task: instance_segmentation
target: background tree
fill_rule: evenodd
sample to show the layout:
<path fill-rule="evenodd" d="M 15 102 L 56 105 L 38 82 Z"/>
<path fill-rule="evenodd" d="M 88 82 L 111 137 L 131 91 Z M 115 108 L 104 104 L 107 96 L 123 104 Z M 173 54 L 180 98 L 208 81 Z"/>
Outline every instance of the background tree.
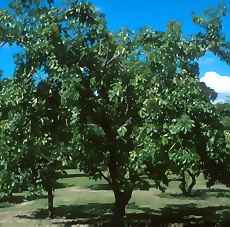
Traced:
<path fill-rule="evenodd" d="M 7 187 L 13 190 L 16 181 L 13 176 L 20 177 L 19 183 L 27 188 L 34 190 L 41 186 L 48 192 L 48 198 L 49 216 L 53 217 L 53 191 L 55 188 L 55 184 L 64 163 L 70 156 L 68 149 L 64 148 L 71 136 L 68 123 L 70 113 L 63 105 L 64 98 L 60 96 L 65 93 L 65 87 L 61 90 L 61 80 L 65 79 L 65 86 L 68 86 L 72 79 L 77 79 L 76 73 L 82 69 L 78 64 L 75 68 L 76 63 L 82 64 L 91 53 L 84 50 L 85 45 L 91 45 L 94 37 L 98 36 L 97 32 L 104 29 L 103 24 L 100 28 L 99 26 L 103 17 L 98 15 L 95 19 L 91 13 L 97 14 L 90 4 L 76 3 L 71 5 L 65 10 L 54 8 L 50 9 L 49 6 L 38 1 L 34 1 L 30 6 L 25 0 L 22 4 L 13 2 L 11 5 L 12 9 L 7 11 L 3 9 L 0 13 L 1 20 L 0 29 L 0 37 L 2 43 L 16 44 L 23 48 L 23 52 L 16 56 L 16 69 L 13 78 L 7 87 L 5 85 L 1 91 L 1 111 L 7 114 L 1 127 L 2 137 L 2 164 L 7 174 L 5 178 L 1 178 L 4 185 L 7 181 Z M 74 98 L 76 94 L 71 94 Z"/>
<path fill-rule="evenodd" d="M 14 191 L 20 191 L 20 180 L 22 179 L 18 179 L 14 173 L 15 161 L 14 156 L 8 149 L 7 142 L 8 138 L 6 136 L 4 132 L 4 128 L 6 128 L 8 123 L 7 120 L 9 116 L 8 111 L 10 106 L 6 102 L 4 106 L 2 101 L 1 104 L 1 115 L 0 113 L 1 118 L 0 119 L 1 123 L 0 132 L 1 132 L 0 141 L 1 153 L 0 157 L 1 163 L 0 167 L 1 171 L 0 184 L 1 191 L 0 189 L 1 194 L 0 198 L 3 199 L 7 199 L 12 195 Z M 13 86 L 13 82 L 9 79 L 10 80 L 1 80 L 1 93 L 3 96 L 1 97 L 1 101 L 5 98 L 4 94 L 8 93 L 8 94 L 12 93 L 12 91 L 17 88 Z M 13 95 L 11 95 L 11 98 L 13 98 Z M 17 91 L 15 90 L 15 94 Z"/>
<path fill-rule="evenodd" d="M 2 142 L 1 147 L 1 158 L 3 167 L 2 178 L 2 191 L 12 193 L 17 186 L 25 190 L 35 191 L 41 188 L 48 192 L 48 197 L 49 217 L 53 217 L 53 192 L 55 188 L 56 181 L 60 175 L 62 168 L 67 157 L 61 148 L 64 142 L 68 140 L 67 119 L 66 113 L 60 104 L 60 97 L 57 88 L 50 85 L 48 81 L 42 81 L 36 86 L 32 83 L 30 89 L 23 83 L 17 79 L 10 81 L 7 85 L 1 92 L 1 108 L 3 113 L 8 115 L 2 121 L 1 130 L 2 134 L 1 139 Z"/>
<path fill-rule="evenodd" d="M 177 173 L 179 173 L 179 180 L 181 180 L 179 187 L 182 191 L 182 193 L 186 196 L 190 196 L 192 192 L 193 187 L 196 185 L 196 178 L 200 175 L 202 167 L 201 168 L 199 157 L 198 155 L 190 153 L 189 156 L 191 157 L 187 158 L 182 158 L 177 156 L 175 160 L 175 164 L 174 171 L 176 170 Z M 217 93 L 212 89 L 206 86 L 205 82 L 200 82 L 200 87 L 204 95 L 208 97 L 210 101 L 214 101 L 217 97 Z M 188 155 L 186 152 L 185 155 Z M 180 155 L 183 156 L 183 154 Z"/>
<path fill-rule="evenodd" d="M 204 42 L 205 34 L 200 34 L 194 37 L 190 40 L 185 40 L 182 36 L 180 29 L 180 24 L 173 22 L 168 25 L 168 32 L 160 34 L 150 30 L 145 31 L 142 35 L 142 42 L 144 45 L 144 50 L 152 70 L 152 75 L 157 75 L 150 86 L 148 97 L 155 97 L 146 99 L 143 115 L 147 122 L 152 122 L 146 124 L 147 128 L 143 130 L 144 139 L 142 136 L 140 141 L 145 141 L 148 137 L 152 137 L 152 141 L 147 141 L 154 144 L 158 149 L 160 167 L 154 169 L 160 169 L 163 171 L 171 168 L 172 172 L 179 174 L 182 178 L 181 188 L 184 194 L 190 194 L 192 188 L 195 184 L 195 177 L 199 174 L 199 170 L 204 168 L 204 160 L 200 160 L 202 156 L 207 150 L 207 143 L 212 136 L 215 142 L 219 136 L 223 138 L 223 135 L 216 135 L 215 130 L 217 130 L 221 133 L 221 125 L 217 115 L 215 109 L 209 101 L 211 92 L 210 90 L 198 81 L 199 75 L 199 68 L 196 60 L 206 52 L 209 48 L 209 44 Z M 185 172 L 189 174 L 192 180 L 191 184 L 186 189 Z M 149 173 L 154 174 L 150 161 L 149 166 Z M 201 135 L 210 135 L 202 141 Z M 168 179 L 164 181 L 168 184 Z M 153 158 L 152 163 L 156 162 Z M 212 148 L 214 152 L 216 148 Z"/>

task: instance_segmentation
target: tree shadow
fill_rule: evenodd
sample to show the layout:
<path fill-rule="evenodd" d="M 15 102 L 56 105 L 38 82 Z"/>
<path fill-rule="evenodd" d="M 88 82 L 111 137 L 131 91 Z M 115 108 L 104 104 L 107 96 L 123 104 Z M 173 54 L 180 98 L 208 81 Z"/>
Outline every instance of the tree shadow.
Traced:
<path fill-rule="evenodd" d="M 14 195 L 2 198 L 0 201 L 0 208 L 6 208 L 11 207 L 16 204 L 20 204 L 24 202 L 33 201 L 33 200 L 47 198 L 47 195 L 43 194 L 38 194 L 40 195 L 32 195 L 28 197 L 26 197 L 23 195 Z"/>
<path fill-rule="evenodd" d="M 60 189 L 70 187 L 72 187 L 76 185 L 68 183 L 56 182 L 55 185 L 55 189 Z"/>
<path fill-rule="evenodd" d="M 95 184 L 89 185 L 89 187 L 88 188 L 92 190 L 111 190 L 111 186 L 109 184 L 103 183 L 99 183 L 101 184 Z"/>
<path fill-rule="evenodd" d="M 113 204 L 107 203 L 103 204 L 91 203 L 87 203 L 89 204 L 75 205 L 63 205 L 56 207 L 54 212 L 55 218 L 74 219 L 84 219 L 88 221 L 93 218 L 99 218 L 111 214 L 111 209 L 112 211 Z M 43 219 L 48 217 L 48 213 L 47 209 L 39 209 L 30 214 L 26 215 L 18 215 L 16 216 L 20 218 L 35 219 Z"/>
<path fill-rule="evenodd" d="M 73 178 L 84 177 L 88 177 L 88 175 L 84 173 L 76 173 L 70 174 L 66 173 L 68 174 L 63 174 L 60 178 L 60 179 L 63 178 L 63 179 L 66 178 Z"/>
<path fill-rule="evenodd" d="M 199 200 L 203 200 L 208 199 L 208 198 L 213 196 L 217 197 L 230 198 L 230 190 L 228 189 L 210 188 L 206 188 L 208 189 L 193 189 L 190 195 L 185 196 L 182 192 L 178 193 L 168 193 L 166 192 L 160 195 L 159 196 L 163 198 L 190 198 Z"/>
<path fill-rule="evenodd" d="M 201 189 L 193 190 L 192 195 L 192 197 L 201 197 L 206 198 L 211 196 L 220 197 L 226 197 L 230 198 L 230 190 L 228 189 L 212 188 L 209 188 L 205 189 Z"/>
<path fill-rule="evenodd" d="M 3 197 L 0 201 L 0 203 L 8 203 L 17 204 L 21 203 L 25 201 L 25 197 L 22 195 L 10 195 L 12 196 Z"/>
<path fill-rule="evenodd" d="M 0 200 L 0 207 L 2 203 L 17 204 L 18 204 L 29 201 L 34 201 L 32 200 L 47 198 L 47 195 L 45 194 L 33 194 L 31 195 L 26 197 L 25 195 L 13 195 L 5 197 Z"/>
<path fill-rule="evenodd" d="M 150 209 L 152 208 L 138 206 L 134 203 L 129 204 L 129 208 L 134 208 L 140 211 L 137 213 L 128 213 L 126 219 L 126 223 L 133 223 L 133 224 L 129 226 L 140 226 L 134 224 L 137 223 L 145 223 L 147 222 L 151 224 L 146 226 L 163 226 L 162 224 L 166 224 L 165 226 L 170 223 L 181 223 L 186 224 L 182 226 L 185 226 L 201 226 L 216 226 L 216 223 L 222 223 L 217 226 L 230 226 L 230 219 L 228 218 L 230 215 L 230 206 L 221 206 L 203 207 L 201 208 L 197 207 L 195 203 L 185 204 L 170 204 L 163 208 L 158 210 Z M 106 223 L 110 223 L 113 204 L 107 203 L 103 204 L 91 203 L 81 205 L 65 205 L 59 206 L 55 208 L 55 219 L 52 220 L 52 223 L 58 225 L 63 225 L 66 227 L 71 226 L 75 224 L 95 224 L 102 223 L 101 227 L 102 226 L 107 226 Z M 47 209 L 41 209 L 34 212 L 30 215 L 18 215 L 17 218 L 36 219 L 42 219 L 47 218 L 48 214 Z M 220 216 L 221 211 L 225 215 L 221 218 Z"/>
<path fill-rule="evenodd" d="M 197 203 L 190 203 L 188 204 L 170 204 L 159 210 L 155 210 L 147 207 L 142 207 L 133 205 L 132 209 L 133 208 L 135 208 L 142 211 L 144 215 L 154 218 L 156 220 L 164 221 L 172 223 L 176 222 L 183 223 L 190 223 L 205 224 L 209 223 L 211 227 L 212 226 L 211 224 L 217 223 L 221 223 L 228 224 L 229 227 L 230 225 L 230 206 L 215 206 L 201 207 L 203 208 L 197 207 Z"/>
<path fill-rule="evenodd" d="M 106 214 L 110 214 L 113 207 L 113 204 L 111 203 L 100 204 L 94 203 L 87 203 L 89 204 L 75 205 L 68 205 L 70 206 L 64 205 L 60 206 L 55 209 L 56 216 L 60 217 L 71 218 L 88 218 L 104 216 Z"/>
<path fill-rule="evenodd" d="M 0 202 L 0 209 L 3 208 L 7 208 L 12 207 L 12 204 L 11 204 L 7 202 Z"/>

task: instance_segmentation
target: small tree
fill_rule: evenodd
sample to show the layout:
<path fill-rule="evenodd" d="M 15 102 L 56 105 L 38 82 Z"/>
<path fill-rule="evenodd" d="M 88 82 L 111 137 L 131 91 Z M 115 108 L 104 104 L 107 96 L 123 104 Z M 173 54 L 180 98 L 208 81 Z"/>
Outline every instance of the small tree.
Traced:
<path fill-rule="evenodd" d="M 0 129 L 1 133 L 0 144 L 1 142 L 1 157 L 0 155 L 1 163 L 1 192 L 3 196 L 7 198 L 12 196 L 13 192 L 22 190 L 23 184 L 25 184 L 25 187 L 29 187 L 25 180 L 25 175 L 21 171 L 18 175 L 17 169 L 18 157 L 16 152 L 13 152 L 18 149 L 20 151 L 19 145 L 14 146 L 11 143 L 11 134 L 17 130 L 15 128 L 18 115 L 12 115 L 12 108 L 15 112 L 17 108 L 16 106 L 18 99 L 15 98 L 20 96 L 20 89 L 15 85 L 13 80 L 8 79 L 1 81 L 1 96 L 0 100 L 1 110 L 1 125 Z M 9 117 L 12 117 L 10 122 Z M 12 148 L 9 146 L 12 145 Z"/>
<path fill-rule="evenodd" d="M 181 152 L 179 156 L 177 152 L 173 152 L 176 144 L 175 142 L 172 146 L 173 146 L 171 150 L 171 160 L 173 161 L 173 165 L 172 172 L 174 172 L 178 174 L 181 182 L 179 186 L 184 196 L 190 196 L 192 192 L 193 187 L 196 185 L 196 179 L 200 174 L 202 169 L 202 165 L 200 161 L 199 155 L 197 153 L 191 152 L 187 148 Z M 217 96 L 217 93 L 212 89 L 208 87 L 202 82 L 199 84 L 205 99 L 205 95 L 211 102 L 215 100 Z M 186 127 L 189 123 L 189 119 L 186 113 L 179 121 L 175 119 L 171 120 L 178 123 L 183 127 L 187 128 Z M 176 139 L 179 141 L 180 139 L 181 147 L 184 142 L 183 141 L 185 138 L 187 141 L 188 137 L 186 135 L 184 139 L 184 137 Z M 189 134 L 190 133 L 185 130 L 185 134 Z M 192 114 L 195 116 L 196 112 Z M 191 103 L 186 104 L 189 106 L 190 104 Z"/>
<path fill-rule="evenodd" d="M 41 81 L 37 86 L 32 83 L 29 85 L 24 83 L 18 79 L 12 79 L 1 91 L 1 108 L 3 113 L 8 114 L 2 122 L 1 129 L 2 134 L 1 141 L 1 159 L 5 173 L 4 178 L 1 178 L 2 182 L 9 186 L 6 188 L 2 188 L 2 190 L 12 192 L 18 184 L 21 188 L 33 191 L 41 187 L 48 192 L 48 199 L 49 217 L 53 217 L 53 192 L 55 188 L 56 181 L 60 176 L 60 172 L 63 166 L 63 161 L 68 158 L 62 151 L 61 147 L 64 142 L 68 141 L 69 134 L 67 128 L 67 116 L 65 110 L 60 104 L 60 97 L 58 93 L 58 89 L 55 84 L 48 81 Z"/>

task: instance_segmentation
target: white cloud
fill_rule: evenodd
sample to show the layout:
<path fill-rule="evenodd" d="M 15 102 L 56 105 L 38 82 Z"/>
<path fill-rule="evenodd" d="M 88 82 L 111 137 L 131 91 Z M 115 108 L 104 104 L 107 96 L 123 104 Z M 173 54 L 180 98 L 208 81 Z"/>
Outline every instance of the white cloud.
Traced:
<path fill-rule="evenodd" d="M 203 82 L 209 87 L 213 89 L 218 93 L 219 93 L 223 94 L 227 96 L 230 95 L 230 77 L 228 76 L 224 76 L 217 74 L 219 73 L 213 72 L 206 72 L 204 76 L 199 80 L 202 82 Z"/>

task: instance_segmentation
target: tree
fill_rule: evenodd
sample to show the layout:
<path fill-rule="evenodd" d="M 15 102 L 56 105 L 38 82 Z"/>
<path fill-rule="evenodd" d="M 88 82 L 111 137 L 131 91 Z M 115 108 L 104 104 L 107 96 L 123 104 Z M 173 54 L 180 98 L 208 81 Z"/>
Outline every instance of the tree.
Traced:
<path fill-rule="evenodd" d="M 35 191 L 41 187 L 48 192 L 48 199 L 49 217 L 53 217 L 53 193 L 56 184 L 56 180 L 59 178 L 64 164 L 63 161 L 68 158 L 61 148 L 68 139 L 69 136 L 67 126 L 67 118 L 65 110 L 60 103 L 60 97 L 58 93 L 58 89 L 54 83 L 50 84 L 47 80 L 39 82 L 36 87 L 32 82 L 30 86 L 17 79 L 12 79 L 1 91 L 1 108 L 3 116 L 6 115 L 2 120 L 1 135 L 1 162 L 3 169 L 1 180 L 2 182 L 2 191 L 10 193 L 14 191 L 16 186 L 28 190 Z"/>
<path fill-rule="evenodd" d="M 217 103 L 216 105 L 217 109 L 220 113 L 221 114 L 222 122 L 224 126 L 225 130 L 224 132 L 225 134 L 226 146 L 229 152 L 230 150 L 230 104 L 228 103 L 220 104 L 222 103 Z"/>
<path fill-rule="evenodd" d="M 207 148 L 206 147 L 209 139 L 202 135 L 209 135 L 209 138 L 213 137 L 214 141 L 218 141 L 218 137 L 223 138 L 223 130 L 218 117 L 213 106 L 209 101 L 210 97 L 210 91 L 206 88 L 197 80 L 199 76 L 199 69 L 196 61 L 208 48 L 209 43 L 201 42 L 205 35 L 199 34 L 189 41 L 182 38 L 180 31 L 180 25 L 174 22 L 169 24 L 168 31 L 161 38 L 161 42 L 156 43 L 156 39 L 159 35 L 152 31 L 145 32 L 143 36 L 147 57 L 152 65 L 153 72 L 159 76 L 152 85 L 151 95 L 156 98 L 146 102 L 146 117 L 151 123 L 145 137 L 140 139 L 143 141 L 151 134 L 155 139 L 156 147 L 161 147 L 162 151 L 168 159 L 168 163 L 165 162 L 166 168 L 171 169 L 172 172 L 180 175 L 182 182 L 180 186 L 184 194 L 189 195 L 195 183 L 196 177 L 202 168 L 206 168 L 204 158 L 200 152 L 204 152 Z M 191 184 L 186 186 L 185 172 L 192 178 Z M 219 130 L 219 135 L 216 134 L 215 130 Z M 159 150 L 160 155 L 165 158 Z M 206 156 L 205 158 L 210 159 Z"/>
<path fill-rule="evenodd" d="M 114 193 L 115 200 L 113 222 L 113 226 L 123 226 L 124 222 L 125 209 L 132 195 L 133 190 L 140 188 L 147 188 L 151 186 L 147 178 L 154 179 L 156 187 L 163 189 L 168 183 L 168 173 L 175 170 L 175 164 L 178 159 L 185 166 L 198 160 L 210 183 L 220 180 L 225 183 L 229 182 L 229 177 L 222 170 L 229 172 L 229 155 L 224 148 L 224 136 L 221 123 L 209 98 L 203 91 L 198 80 L 199 69 L 197 61 L 208 49 L 224 57 L 224 50 L 220 50 L 226 43 L 221 33 L 221 24 L 220 17 L 208 18 L 194 17 L 195 21 L 204 27 L 204 31 L 195 35 L 191 38 L 185 39 L 182 34 L 179 24 L 174 22 L 170 23 L 166 32 L 159 32 L 148 29 L 143 31 L 139 34 L 134 34 L 128 31 L 122 31 L 117 34 L 110 33 L 107 28 L 104 17 L 89 3 L 73 2 L 65 9 L 46 6 L 42 8 L 39 0 L 37 4 L 33 4 L 16 10 L 17 18 L 14 13 L 2 11 L 0 27 L 2 41 L 11 43 L 16 42 L 24 48 L 24 53 L 19 57 L 15 74 L 16 82 L 23 84 L 24 96 L 20 100 L 21 105 L 16 105 L 20 110 L 22 121 L 35 115 L 37 120 L 41 115 L 45 118 L 38 135 L 34 131 L 32 138 L 36 140 L 28 140 L 31 132 L 26 133 L 29 127 L 24 127 L 19 121 L 24 139 L 30 141 L 28 147 L 32 145 L 38 149 L 38 158 L 34 162 L 34 166 L 44 164 L 49 173 L 53 173 L 60 168 L 54 165 L 51 172 L 47 163 L 58 160 L 51 155 L 57 150 L 59 139 L 50 127 L 46 128 L 46 118 L 48 125 L 56 120 L 62 112 L 62 106 L 70 120 L 66 126 L 71 132 L 72 157 L 76 158 L 79 167 L 95 179 L 104 178 L 109 184 Z M 47 77 L 48 85 L 54 81 L 60 85 L 58 92 L 60 96 L 61 104 L 51 110 L 58 114 L 50 116 L 49 110 L 43 102 L 47 103 L 47 96 L 38 97 L 33 94 L 40 87 L 31 82 L 31 78 L 43 69 Z M 9 136 L 16 145 L 20 145 L 21 138 Z M 41 161 L 43 157 L 43 144 L 48 155 L 45 162 Z M 21 108 L 26 102 L 30 106 Z M 48 181 L 48 185 L 53 187 L 52 182 Z M 15 118 L 9 117 L 10 122 Z M 23 148 L 23 153 L 28 150 Z M 41 143 L 45 138 L 45 144 Z M 61 153 L 57 152 L 59 158 Z"/>
<path fill-rule="evenodd" d="M 8 110 L 1 105 L 1 109 L 0 120 L 1 124 L 0 129 L 0 142 L 1 152 L 0 157 L 1 163 L 0 167 L 1 171 L 0 176 L 0 199 L 6 199 L 10 197 L 15 190 L 20 190 L 20 186 L 18 184 L 18 180 L 13 173 L 13 171 L 9 171 L 9 169 L 13 170 L 13 168 L 15 165 L 14 158 L 13 160 L 12 154 L 8 153 L 7 149 L 8 147 L 6 144 L 7 137 L 6 139 L 3 128 L 7 127 L 7 123 L 8 113 L 7 115 Z M 6 91 L 6 87 L 11 87 L 12 89 L 12 81 L 10 80 L 1 80 L 1 86 L 0 84 L 1 93 L 3 96 L 5 89 Z M 2 99 L 4 97 L 1 97 L 1 101 Z"/>
<path fill-rule="evenodd" d="M 204 82 L 200 82 L 200 84 L 201 88 L 206 96 L 208 96 L 211 101 L 214 101 L 217 97 L 218 94 L 216 93 L 214 89 L 207 87 L 205 83 Z"/>
<path fill-rule="evenodd" d="M 193 187 L 196 185 L 196 178 L 200 175 L 202 167 L 198 155 L 193 153 L 187 154 L 188 153 L 183 154 L 183 153 L 179 156 L 172 157 L 176 159 L 174 161 L 175 166 L 173 168 L 173 172 L 175 172 L 179 175 L 179 179 L 181 182 L 179 186 L 184 196 L 190 196 L 192 192 Z M 210 101 L 214 101 L 217 97 L 217 93 L 212 89 L 206 86 L 204 82 L 200 82 L 200 87 L 204 95 L 208 97 Z M 184 155 L 188 157 L 182 157 Z"/>
<path fill-rule="evenodd" d="M 9 151 L 9 146 L 6 144 L 10 141 L 8 140 L 10 139 L 6 133 L 5 129 L 9 127 L 8 116 L 9 118 L 9 110 L 14 107 L 13 104 L 15 102 L 14 97 L 15 99 L 15 94 L 19 91 L 16 86 L 13 85 L 13 81 L 10 79 L 8 80 L 4 79 L 6 80 L 1 80 L 1 93 L 0 104 L 1 108 L 0 115 L 0 120 L 1 124 L 0 131 L 1 136 L 0 137 L 0 144 L 1 150 L 0 157 L 1 163 L 0 167 L 1 171 L 0 184 L 1 199 L 7 199 L 12 196 L 13 192 L 20 192 L 22 187 L 21 188 L 23 179 L 22 181 L 23 176 L 20 177 L 13 173 L 16 168 L 16 165 L 17 161 L 15 157 L 14 153 Z M 6 95 L 10 95 L 9 96 L 6 100 Z M 8 99 L 10 99 L 14 100 L 12 102 Z M 13 118 L 12 121 L 13 123 Z"/>
<path fill-rule="evenodd" d="M 179 156 L 172 157 L 176 159 L 174 161 L 175 166 L 173 168 L 173 172 L 175 172 L 179 175 L 181 182 L 179 186 L 184 196 L 190 196 L 192 192 L 193 187 L 196 185 L 196 178 L 200 175 L 202 167 L 198 155 L 194 153 L 186 154 L 188 153 L 183 153 Z M 212 89 L 206 86 L 204 82 L 200 82 L 200 87 L 204 95 L 208 97 L 210 101 L 214 101 L 217 97 L 217 93 Z M 188 157 L 182 157 L 184 155 Z"/>
<path fill-rule="evenodd" d="M 223 129 L 214 107 L 200 85 L 198 78 L 199 69 L 196 60 L 208 50 L 212 50 L 218 40 L 208 39 L 212 34 L 216 38 L 219 33 L 214 29 L 219 29 L 215 23 L 220 22 L 216 20 L 207 21 L 207 33 L 200 33 L 189 40 L 183 38 L 180 30 L 180 26 L 176 23 L 170 23 L 167 32 L 158 32 L 146 30 L 136 38 L 129 33 L 123 31 L 113 38 L 110 49 L 104 45 L 103 50 L 113 51 L 102 66 L 97 62 L 103 62 L 98 55 L 85 63 L 80 76 L 81 85 L 79 95 L 76 101 L 70 101 L 78 106 L 74 118 L 74 142 L 78 145 L 80 167 L 96 179 L 102 177 L 108 181 L 114 193 L 115 199 L 114 218 L 116 226 L 122 226 L 125 209 L 134 189 L 151 187 L 145 179 L 146 174 L 155 181 L 157 187 L 162 188 L 164 183 L 167 187 L 168 181 L 167 175 L 170 170 L 175 171 L 175 164 L 179 159 L 184 168 L 199 161 L 199 165 L 204 171 L 211 184 L 217 179 L 229 183 L 229 178 L 224 174 L 223 169 L 229 171 L 229 154 L 225 151 Z"/>
<path fill-rule="evenodd" d="M 3 9 L 0 13 L 1 20 L 0 29 L 0 39 L 3 44 L 7 43 L 11 44 L 15 43 L 23 48 L 23 52 L 16 56 L 16 69 L 12 81 L 1 90 L 1 109 L 6 115 L 1 126 L 2 137 L 1 144 L 2 151 L 1 160 L 2 165 L 6 173 L 5 177 L 1 179 L 3 184 L 7 184 L 7 189 L 2 189 L 5 191 L 10 188 L 13 192 L 15 186 L 16 178 L 19 178 L 18 183 L 35 191 L 38 187 L 43 187 L 48 193 L 48 200 L 49 216 L 53 217 L 53 191 L 55 188 L 55 184 L 64 163 L 69 158 L 68 149 L 64 149 L 64 145 L 66 146 L 71 135 L 69 125 L 69 111 L 62 105 L 64 100 L 60 93 L 65 93 L 64 88 L 60 91 L 61 85 L 60 75 L 62 80 L 65 78 L 66 86 L 73 79 L 67 75 L 73 76 L 81 67 L 73 67 L 79 61 L 85 62 L 84 45 L 90 45 L 99 30 L 103 32 L 104 26 L 96 27 L 101 24 L 102 16 L 97 16 L 95 22 L 91 13 L 93 10 L 89 4 L 72 4 L 68 9 L 64 10 L 49 7 L 38 1 L 30 2 L 34 4 L 27 4 L 29 1 L 23 1 L 21 5 L 19 1 L 11 4 L 12 10 L 7 11 Z M 92 34 L 88 30 L 87 23 L 92 25 Z M 75 56 L 77 49 L 82 48 L 79 55 Z M 89 36 L 86 40 L 84 37 L 89 32 Z M 75 25 L 78 20 L 80 26 Z M 39 80 L 39 73 L 41 77 Z"/>

